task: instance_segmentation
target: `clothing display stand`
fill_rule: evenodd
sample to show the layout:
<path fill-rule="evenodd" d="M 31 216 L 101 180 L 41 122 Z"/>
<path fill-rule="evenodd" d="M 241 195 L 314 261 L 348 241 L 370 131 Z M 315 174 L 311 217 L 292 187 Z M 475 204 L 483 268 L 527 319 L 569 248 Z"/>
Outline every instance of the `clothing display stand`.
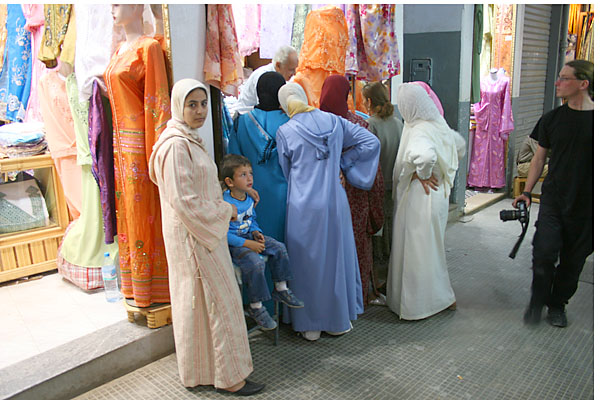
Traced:
<path fill-rule="evenodd" d="M 56 269 L 56 261 L 59 245 L 65 233 L 69 220 L 66 202 L 51 155 L 47 154 L 18 158 L 10 158 L 0 159 L 0 173 L 6 177 L 9 172 L 28 170 L 33 170 L 33 175 L 39 182 L 50 216 L 50 222 L 48 226 L 0 235 L 0 283 Z"/>
<path fill-rule="evenodd" d="M 135 323 L 135 314 L 140 314 L 145 317 L 148 328 L 155 329 L 172 323 L 171 305 L 167 303 L 154 304 L 148 307 L 137 307 L 129 302 L 133 303 L 133 299 L 126 299 L 124 302 L 129 322 Z"/>

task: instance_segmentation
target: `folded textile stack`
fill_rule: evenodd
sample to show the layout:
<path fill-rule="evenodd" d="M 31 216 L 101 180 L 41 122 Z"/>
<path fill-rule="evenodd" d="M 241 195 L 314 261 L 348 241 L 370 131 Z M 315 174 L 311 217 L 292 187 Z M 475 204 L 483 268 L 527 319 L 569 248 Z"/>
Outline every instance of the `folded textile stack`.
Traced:
<path fill-rule="evenodd" d="M 29 122 L 27 123 L 13 123 L 0 126 L 0 157 L 9 157 L 14 158 L 32 156 L 46 152 L 47 146 L 43 129 L 44 125 L 38 122 Z"/>

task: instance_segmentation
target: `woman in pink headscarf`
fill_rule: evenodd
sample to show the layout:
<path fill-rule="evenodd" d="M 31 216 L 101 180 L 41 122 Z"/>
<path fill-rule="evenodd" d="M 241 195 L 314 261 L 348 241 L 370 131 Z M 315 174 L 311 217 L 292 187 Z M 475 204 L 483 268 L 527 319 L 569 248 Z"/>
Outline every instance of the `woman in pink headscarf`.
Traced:
<path fill-rule="evenodd" d="M 410 83 L 415 84 L 416 84 L 422 87 L 426 91 L 428 95 L 433 101 L 435 105 L 439 111 L 442 117 L 444 116 L 444 111 L 441 103 L 435 92 L 433 90 L 427 83 L 420 81 L 415 81 Z"/>

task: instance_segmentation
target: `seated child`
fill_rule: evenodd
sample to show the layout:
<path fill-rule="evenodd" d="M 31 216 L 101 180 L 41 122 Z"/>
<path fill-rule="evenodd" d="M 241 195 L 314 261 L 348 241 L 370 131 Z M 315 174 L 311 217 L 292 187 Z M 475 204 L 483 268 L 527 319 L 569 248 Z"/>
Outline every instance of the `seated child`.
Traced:
<path fill-rule="evenodd" d="M 268 262 L 275 287 L 271 297 L 293 308 L 300 308 L 304 306 L 303 302 L 298 299 L 287 286 L 287 280 L 291 279 L 291 275 L 287 251 L 285 245 L 270 237 L 263 235 L 258 225 L 254 211 L 254 200 L 247 194 L 247 190 L 252 188 L 253 178 L 251 163 L 246 157 L 234 154 L 229 154 L 224 157 L 221 172 L 221 179 L 228 188 L 223 195 L 224 200 L 236 206 L 238 215 L 237 220 L 231 222 L 228 234 L 228 242 L 232 260 L 241 270 L 243 284 L 247 286 L 250 303 L 250 315 L 258 325 L 267 330 L 274 329 L 277 325 L 261 302 L 271 299 L 264 274 L 265 262 L 259 254 L 270 256 Z"/>

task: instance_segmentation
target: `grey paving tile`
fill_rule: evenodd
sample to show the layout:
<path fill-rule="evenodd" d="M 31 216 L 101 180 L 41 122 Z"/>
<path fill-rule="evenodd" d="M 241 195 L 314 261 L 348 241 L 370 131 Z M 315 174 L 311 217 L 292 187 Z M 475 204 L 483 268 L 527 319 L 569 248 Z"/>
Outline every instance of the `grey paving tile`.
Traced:
<path fill-rule="evenodd" d="M 267 383 L 266 391 L 252 398 L 258 399 L 480 399 L 491 400 L 552 399 L 593 399 L 593 342 L 594 338 L 593 305 L 593 257 L 586 265 L 578 291 L 567 307 L 570 327 L 558 330 L 544 322 L 534 329 L 523 326 L 522 315 L 529 296 L 531 248 L 537 204 L 533 206 L 534 216 L 528 234 L 515 261 L 507 257 L 521 229 L 518 223 L 502 223 L 498 218 L 498 211 L 510 207 L 510 200 L 504 200 L 476 214 L 471 222 L 454 224 L 448 227 L 446 238 L 448 265 L 458 304 L 457 312 L 446 311 L 422 321 L 401 321 L 385 307 L 370 307 L 355 323 L 352 333 L 336 338 L 326 336 L 312 344 L 295 335 L 288 326 L 282 326 L 279 346 L 273 346 L 270 337 L 259 334 L 250 338 L 255 370 L 251 379 Z M 211 388 L 184 389 L 180 384 L 175 355 L 171 355 L 80 396 L 80 400 L 131 399 L 224 399 Z"/>

